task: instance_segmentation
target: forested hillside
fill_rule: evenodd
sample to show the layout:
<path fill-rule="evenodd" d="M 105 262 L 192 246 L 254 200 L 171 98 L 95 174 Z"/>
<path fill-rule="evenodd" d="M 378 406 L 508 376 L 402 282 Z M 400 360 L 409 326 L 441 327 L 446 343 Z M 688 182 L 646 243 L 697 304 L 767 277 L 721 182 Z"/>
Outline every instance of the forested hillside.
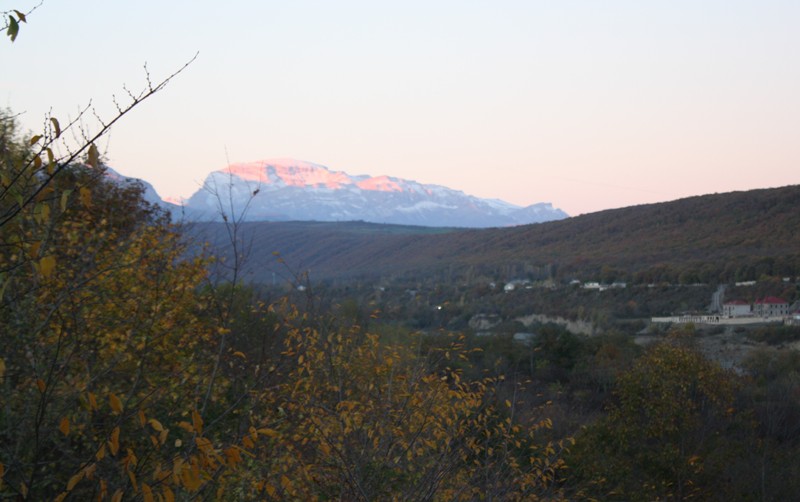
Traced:
<path fill-rule="evenodd" d="M 249 252 L 247 269 L 255 282 L 270 282 L 273 272 L 284 274 L 286 266 L 275 262 L 274 252 L 278 252 L 290 268 L 300 272 L 310 271 L 312 279 L 318 280 L 417 274 L 440 274 L 443 269 L 453 276 L 477 272 L 518 271 L 521 275 L 530 270 L 547 270 L 550 275 L 562 279 L 626 280 L 646 283 L 663 282 L 709 282 L 757 279 L 761 275 L 800 275 L 800 185 L 780 188 L 700 196 L 669 202 L 604 211 L 553 222 L 516 227 L 479 230 L 432 229 L 361 223 L 325 223 L 303 222 L 242 224 L 240 235 Z M 221 224 L 193 224 L 192 232 L 214 245 L 215 252 L 223 256 L 230 252 L 225 226 Z"/>

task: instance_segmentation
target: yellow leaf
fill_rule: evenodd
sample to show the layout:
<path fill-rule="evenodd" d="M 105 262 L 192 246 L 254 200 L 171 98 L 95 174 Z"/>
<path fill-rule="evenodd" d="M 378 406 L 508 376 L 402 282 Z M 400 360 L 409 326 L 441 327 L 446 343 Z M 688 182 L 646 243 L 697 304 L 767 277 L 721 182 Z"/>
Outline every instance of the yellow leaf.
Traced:
<path fill-rule="evenodd" d="M 98 461 L 103 459 L 105 456 L 105 444 L 104 444 L 102 445 L 101 445 L 95 456 Z"/>
<path fill-rule="evenodd" d="M 99 166 L 100 161 L 99 157 L 100 157 L 98 148 L 93 142 L 89 147 L 87 155 L 87 164 L 95 169 Z"/>
<path fill-rule="evenodd" d="M 33 145 L 38 142 L 41 138 L 43 136 L 39 135 L 36 135 L 32 137 L 29 142 L 29 145 Z"/>
<path fill-rule="evenodd" d="M 175 498 L 174 494 L 171 489 L 167 486 L 164 486 L 162 492 L 163 490 L 163 495 L 165 502 L 175 502 Z"/>
<path fill-rule="evenodd" d="M 267 428 L 262 428 L 257 430 L 258 433 L 270 437 L 276 437 L 280 434 L 279 433 L 273 429 Z"/>
<path fill-rule="evenodd" d="M 144 502 L 155 502 L 154 499 L 151 487 L 145 483 L 142 483 L 141 486 L 143 497 Z"/>
<path fill-rule="evenodd" d="M 241 358 L 246 360 L 246 357 L 244 353 L 240 351 L 237 351 L 233 353 L 234 356 L 241 357 Z"/>
<path fill-rule="evenodd" d="M 112 497 L 111 502 L 120 502 L 122 499 L 123 495 L 123 491 L 119 488 L 114 494 Z"/>
<path fill-rule="evenodd" d="M 68 495 L 68 492 L 62 492 L 62 493 L 58 495 L 54 500 L 53 498 L 53 502 L 63 502 L 63 500 L 65 500 Z"/>
<path fill-rule="evenodd" d="M 98 409 L 98 405 L 97 403 L 95 394 L 93 392 L 89 392 L 88 394 L 88 398 L 90 406 L 90 410 L 94 410 Z"/>
<path fill-rule="evenodd" d="M 121 400 L 112 392 L 109 396 L 109 403 L 113 413 L 118 414 L 122 412 L 123 406 Z"/>
<path fill-rule="evenodd" d="M 36 384 L 40 392 L 43 393 L 45 392 L 46 386 L 45 382 L 41 379 L 37 379 Z"/>
<path fill-rule="evenodd" d="M 22 483 L 21 481 L 19 490 L 22 495 L 23 500 L 24 499 L 27 498 L 28 490 L 28 489 L 27 485 L 23 482 Z"/>
<path fill-rule="evenodd" d="M 64 417 L 60 419 L 59 430 L 66 436 L 68 436 L 70 431 L 70 423 L 68 417 Z"/>
<path fill-rule="evenodd" d="M 0 358 L 0 378 L 3 378 L 6 370 L 6 365 L 4 359 Z M 0 478 L 2 477 L 1 475 Z"/>
<path fill-rule="evenodd" d="M 53 117 L 50 120 L 52 124 L 55 131 L 55 137 L 58 138 L 61 134 L 60 124 L 59 123 L 57 119 Z"/>
<path fill-rule="evenodd" d="M 275 497 L 276 493 L 276 489 L 271 485 L 267 483 L 264 487 L 264 489 L 270 497 Z"/>
<path fill-rule="evenodd" d="M 153 428 L 154 429 L 159 432 L 163 431 L 164 429 L 162 425 L 157 419 L 153 418 L 150 418 L 148 422 Z"/>
<path fill-rule="evenodd" d="M 53 255 L 42 257 L 39 261 L 39 272 L 45 277 L 50 277 L 54 269 L 56 264 L 56 260 Z"/>
<path fill-rule="evenodd" d="M 79 190 L 79 199 L 81 204 L 85 207 L 91 207 L 92 203 L 91 190 L 86 187 L 81 187 Z"/>

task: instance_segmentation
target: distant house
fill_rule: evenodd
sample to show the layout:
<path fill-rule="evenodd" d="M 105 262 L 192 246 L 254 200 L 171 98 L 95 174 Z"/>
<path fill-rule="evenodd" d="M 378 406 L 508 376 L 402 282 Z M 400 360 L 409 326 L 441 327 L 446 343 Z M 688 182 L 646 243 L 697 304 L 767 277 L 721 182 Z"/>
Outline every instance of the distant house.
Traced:
<path fill-rule="evenodd" d="M 739 300 L 733 300 L 724 303 L 722 312 L 725 317 L 740 317 L 747 316 L 751 315 L 751 306 L 749 303 Z"/>
<path fill-rule="evenodd" d="M 765 317 L 780 317 L 789 315 L 789 305 L 787 301 L 781 298 L 769 296 L 755 302 L 753 306 L 753 313 L 758 316 Z"/>

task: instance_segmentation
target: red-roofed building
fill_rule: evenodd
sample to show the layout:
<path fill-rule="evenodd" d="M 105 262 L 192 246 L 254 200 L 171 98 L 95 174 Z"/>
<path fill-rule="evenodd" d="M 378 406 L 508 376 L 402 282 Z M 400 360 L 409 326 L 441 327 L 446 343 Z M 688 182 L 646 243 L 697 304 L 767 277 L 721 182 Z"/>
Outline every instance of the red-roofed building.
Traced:
<path fill-rule="evenodd" d="M 741 300 L 731 300 L 723 304 L 723 315 L 727 317 L 740 317 L 747 316 L 751 315 L 751 308 L 750 304 Z"/>
<path fill-rule="evenodd" d="M 787 301 L 778 297 L 772 297 L 770 296 L 756 301 L 753 307 L 753 313 L 758 316 L 765 317 L 780 317 L 789 315 L 789 305 Z"/>

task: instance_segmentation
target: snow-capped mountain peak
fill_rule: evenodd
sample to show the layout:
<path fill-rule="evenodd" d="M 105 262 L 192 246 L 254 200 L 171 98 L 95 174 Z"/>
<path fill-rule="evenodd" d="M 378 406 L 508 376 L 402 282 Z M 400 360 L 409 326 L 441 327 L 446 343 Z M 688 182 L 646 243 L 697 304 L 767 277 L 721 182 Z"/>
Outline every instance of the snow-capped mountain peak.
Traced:
<path fill-rule="evenodd" d="M 306 220 L 331 221 L 362 220 L 372 222 L 435 226 L 478 227 L 505 226 L 540 222 L 565 218 L 566 214 L 548 204 L 537 204 L 524 208 L 503 201 L 482 199 L 443 186 L 422 184 L 414 181 L 387 176 L 351 175 L 345 172 L 331 170 L 323 165 L 285 158 L 233 164 L 208 176 L 203 187 L 185 202 L 186 213 L 190 218 L 208 220 L 221 219 L 219 197 L 224 196 L 226 201 L 233 201 L 233 211 L 239 216 L 243 210 L 247 220 Z"/>

